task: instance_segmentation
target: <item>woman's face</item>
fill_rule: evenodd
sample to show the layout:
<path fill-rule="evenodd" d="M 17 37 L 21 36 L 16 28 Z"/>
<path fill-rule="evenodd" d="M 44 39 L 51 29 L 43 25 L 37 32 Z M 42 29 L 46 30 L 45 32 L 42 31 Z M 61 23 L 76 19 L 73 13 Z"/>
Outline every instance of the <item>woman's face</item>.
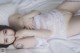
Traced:
<path fill-rule="evenodd" d="M 14 37 L 15 33 L 13 30 L 9 29 L 3 29 L 5 30 L 1 30 L 0 33 L 0 44 L 6 44 L 4 45 L 13 43 L 14 39 L 15 41 L 15 35 Z"/>

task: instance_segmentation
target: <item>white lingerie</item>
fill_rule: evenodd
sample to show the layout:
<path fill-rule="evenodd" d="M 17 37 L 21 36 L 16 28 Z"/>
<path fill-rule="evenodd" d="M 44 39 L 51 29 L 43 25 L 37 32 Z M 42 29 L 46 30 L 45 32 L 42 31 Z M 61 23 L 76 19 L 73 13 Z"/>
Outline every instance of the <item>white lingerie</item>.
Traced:
<path fill-rule="evenodd" d="M 53 33 L 52 34 L 49 38 L 48 40 L 51 39 L 57 38 L 62 39 L 66 39 L 67 38 L 66 35 L 66 26 L 64 18 L 62 13 L 58 10 L 54 10 L 48 13 L 35 16 L 34 19 L 36 28 L 34 29 L 47 29 L 53 31 L 51 32 L 55 32 Z M 41 40 L 38 42 L 41 42 L 41 43 L 39 45 L 44 43 L 44 41 L 42 42 L 41 41 Z M 47 40 L 45 40 L 46 42 L 45 43 L 47 43 Z M 37 39 L 39 40 L 41 38 Z"/>
<path fill-rule="evenodd" d="M 65 22 L 63 15 L 60 11 L 56 10 L 55 10 L 51 12 L 46 14 L 36 16 L 34 19 L 35 19 L 36 27 L 38 29 L 42 28 L 41 27 L 41 25 L 43 25 L 43 29 L 49 29 L 49 30 L 53 31 L 52 35 L 50 36 L 48 40 L 43 39 L 36 37 L 39 42 L 37 46 L 38 47 L 43 46 L 41 45 L 46 45 L 47 44 L 48 45 L 49 44 L 50 49 L 55 53 L 80 53 L 80 34 L 76 34 L 76 35 L 71 37 L 67 37 L 66 28 L 67 30 Z M 48 28 L 48 27 L 49 27 L 50 28 Z M 53 27 L 53 28 L 52 29 L 52 27 Z M 63 51 L 63 49 L 64 49 L 64 50 Z"/>

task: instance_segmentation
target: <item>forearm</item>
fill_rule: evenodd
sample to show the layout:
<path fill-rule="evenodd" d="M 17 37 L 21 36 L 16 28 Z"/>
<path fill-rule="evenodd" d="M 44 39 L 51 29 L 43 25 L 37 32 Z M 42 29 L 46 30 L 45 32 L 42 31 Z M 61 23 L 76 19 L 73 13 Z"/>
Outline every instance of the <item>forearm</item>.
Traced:
<path fill-rule="evenodd" d="M 21 30 L 16 33 L 20 33 L 24 35 L 24 37 L 29 36 L 34 36 L 46 39 L 50 36 L 51 32 L 52 31 L 46 30 L 29 30 L 23 29 L 25 30 Z"/>

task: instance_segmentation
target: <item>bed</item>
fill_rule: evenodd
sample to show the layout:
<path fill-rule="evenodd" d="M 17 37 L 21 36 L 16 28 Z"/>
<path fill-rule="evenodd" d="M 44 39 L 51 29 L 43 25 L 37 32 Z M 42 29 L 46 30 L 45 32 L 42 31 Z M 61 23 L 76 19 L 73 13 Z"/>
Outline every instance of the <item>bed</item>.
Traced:
<path fill-rule="evenodd" d="M 48 12 L 52 10 L 56 7 L 58 6 L 56 5 L 58 5 L 64 1 L 65 0 L 0 0 L 0 25 L 9 25 L 7 21 L 6 20 L 9 16 L 13 14 L 17 11 L 20 13 L 22 13 L 22 14 L 30 12 L 32 10 L 38 10 L 43 13 L 44 13 Z M 67 47 L 64 47 L 65 45 L 62 46 L 62 45 L 64 41 L 62 40 L 57 40 L 53 41 L 53 40 L 49 42 L 50 47 L 46 45 L 42 47 L 31 49 L 13 49 L 12 47 L 7 49 L 4 49 L 4 52 L 7 53 L 74 53 L 73 50 L 71 52 L 69 48 L 68 50 Z M 64 51 L 59 49 L 59 50 L 55 52 L 55 51 L 52 50 L 58 49 L 59 45 L 61 49 L 67 49 L 65 50 Z M 77 14 L 79 14 L 78 12 Z M 35 5 L 32 5 L 33 4 Z M 39 5 L 36 5 L 37 4 Z M 25 7 L 26 6 L 28 7 Z M 69 52 L 66 52 L 67 51 Z"/>

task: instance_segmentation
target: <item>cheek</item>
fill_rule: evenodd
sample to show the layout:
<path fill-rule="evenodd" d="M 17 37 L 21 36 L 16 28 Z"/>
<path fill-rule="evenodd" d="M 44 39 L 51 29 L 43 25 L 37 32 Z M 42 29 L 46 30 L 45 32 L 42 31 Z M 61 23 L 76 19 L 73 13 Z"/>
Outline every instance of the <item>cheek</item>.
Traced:
<path fill-rule="evenodd" d="M 4 44 L 4 37 L 0 36 L 0 44 Z"/>
<path fill-rule="evenodd" d="M 14 36 L 9 36 L 7 41 L 9 42 L 6 44 L 10 44 L 14 42 L 15 38 Z"/>
<path fill-rule="evenodd" d="M 0 35 L 0 44 L 4 44 L 4 36 L 1 32 Z"/>

